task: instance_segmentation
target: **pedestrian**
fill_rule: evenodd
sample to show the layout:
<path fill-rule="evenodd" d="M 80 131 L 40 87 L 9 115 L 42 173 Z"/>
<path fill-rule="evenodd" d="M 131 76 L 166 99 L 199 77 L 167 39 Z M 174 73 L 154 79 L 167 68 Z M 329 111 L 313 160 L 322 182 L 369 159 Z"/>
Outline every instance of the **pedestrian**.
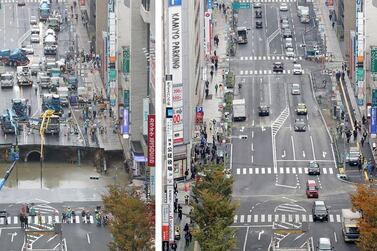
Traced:
<path fill-rule="evenodd" d="M 29 224 L 28 226 L 29 220 L 27 215 L 24 215 L 24 218 L 25 228 L 29 228 Z"/>
<path fill-rule="evenodd" d="M 332 22 L 332 26 L 334 29 L 335 23 L 335 22 Z"/>
<path fill-rule="evenodd" d="M 365 125 L 366 123 L 366 119 L 365 115 L 363 115 L 362 120 L 362 124 Z"/>
<path fill-rule="evenodd" d="M 184 232 L 186 232 L 186 234 L 189 230 L 189 226 L 187 222 L 184 227 Z"/>
<path fill-rule="evenodd" d="M 209 88 L 209 81 L 207 79 L 205 82 L 205 87 L 208 88 Z"/>
<path fill-rule="evenodd" d="M 189 205 L 189 196 L 187 195 L 185 195 L 185 204 L 188 205 Z"/>
<path fill-rule="evenodd" d="M 42 213 L 38 212 L 38 225 L 41 225 L 42 223 L 42 219 L 41 214 Z"/>
<path fill-rule="evenodd" d="M 205 97 L 208 98 L 209 94 L 209 89 L 207 87 L 205 90 Z"/>
<path fill-rule="evenodd" d="M 363 135 L 364 140 L 366 140 L 366 139 L 368 135 L 367 131 L 365 129 Z"/>
<path fill-rule="evenodd" d="M 25 224 L 24 215 L 20 213 L 19 218 L 21 224 L 21 228 L 24 228 L 25 226 Z"/>
<path fill-rule="evenodd" d="M 190 243 L 189 238 L 189 236 L 187 232 L 185 235 L 185 243 L 186 247 L 188 247 Z"/>
<path fill-rule="evenodd" d="M 214 51 L 214 60 L 218 59 L 217 58 L 217 53 L 215 49 Z"/>
<path fill-rule="evenodd" d="M 215 85 L 215 92 L 217 96 L 218 88 L 219 87 L 217 83 Z"/>
<path fill-rule="evenodd" d="M 179 220 L 182 220 L 182 209 L 178 209 L 178 216 Z"/>
<path fill-rule="evenodd" d="M 188 231 L 189 241 L 191 244 L 192 240 L 192 235 L 190 231 Z"/>
<path fill-rule="evenodd" d="M 211 70 L 210 72 L 211 80 L 213 80 L 213 75 L 214 73 L 212 69 Z"/>
<path fill-rule="evenodd" d="M 82 210 L 81 216 L 82 214 L 82 219 L 83 223 L 85 223 L 86 215 L 86 214 L 85 210 Z"/>
<path fill-rule="evenodd" d="M 176 251 L 177 248 L 177 244 L 175 240 L 171 245 L 171 247 L 172 251 Z"/>
<path fill-rule="evenodd" d="M 185 175 L 185 180 L 188 180 L 188 177 L 189 173 L 187 169 L 186 168 Z M 206 137 L 205 136 L 205 138 L 206 138 Z"/>
<path fill-rule="evenodd" d="M 346 72 L 342 71 L 341 76 L 341 77 L 344 82 L 345 78 L 345 73 Z"/>
<path fill-rule="evenodd" d="M 224 82 L 225 79 L 225 70 L 223 68 L 222 73 L 222 78 Z"/>
<path fill-rule="evenodd" d="M 86 223 L 89 224 L 90 222 L 90 216 L 91 216 L 90 212 L 86 212 Z"/>
<path fill-rule="evenodd" d="M 218 68 L 218 60 L 216 60 L 214 66 L 216 72 Z"/>
<path fill-rule="evenodd" d="M 329 15 L 329 19 L 331 20 L 332 19 L 332 15 L 330 13 Z"/>
<path fill-rule="evenodd" d="M 354 141 L 356 141 L 357 137 L 357 132 L 356 128 L 353 132 Z"/>
<path fill-rule="evenodd" d="M 364 141 L 365 141 L 364 137 L 362 137 L 361 142 L 362 147 L 364 147 Z"/>

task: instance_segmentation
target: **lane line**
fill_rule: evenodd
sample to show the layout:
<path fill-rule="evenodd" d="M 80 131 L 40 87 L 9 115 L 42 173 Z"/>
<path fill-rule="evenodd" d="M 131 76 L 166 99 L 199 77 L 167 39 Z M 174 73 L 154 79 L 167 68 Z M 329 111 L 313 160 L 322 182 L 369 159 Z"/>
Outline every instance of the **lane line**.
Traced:
<path fill-rule="evenodd" d="M 313 139 L 311 135 L 310 134 L 311 148 L 312 146 L 313 159 L 316 160 L 315 152 L 314 147 Z"/>
<path fill-rule="evenodd" d="M 291 139 L 293 154 L 293 159 L 296 160 L 295 151 L 294 140 L 292 135 L 291 134 Z"/>

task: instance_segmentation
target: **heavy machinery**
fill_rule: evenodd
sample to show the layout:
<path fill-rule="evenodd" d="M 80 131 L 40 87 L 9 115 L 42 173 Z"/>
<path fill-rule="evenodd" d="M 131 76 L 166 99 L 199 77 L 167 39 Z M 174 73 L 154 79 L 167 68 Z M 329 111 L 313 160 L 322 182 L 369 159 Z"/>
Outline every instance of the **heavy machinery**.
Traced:
<path fill-rule="evenodd" d="M 0 59 L 5 65 L 12 66 L 24 66 L 29 64 L 30 62 L 29 58 L 26 55 L 21 49 L 17 48 L 18 49 L 11 49 L 13 50 L 7 49 L 1 50 L 0 53 Z"/>
<path fill-rule="evenodd" d="M 1 126 L 4 134 L 14 134 L 18 133 L 18 128 L 17 117 L 13 112 L 11 109 L 7 109 L 5 113 L 2 115 L 1 120 Z"/>
<path fill-rule="evenodd" d="M 44 137 L 41 136 L 43 135 L 41 134 L 59 134 L 60 132 L 60 117 L 56 115 L 54 110 L 46 110 L 41 116 L 40 125 L 41 143 L 42 145 L 42 140 L 43 137 L 43 143 L 44 145 Z"/>
<path fill-rule="evenodd" d="M 60 96 L 57 94 L 52 94 L 48 93 L 50 94 L 45 94 L 43 95 L 42 106 L 42 110 L 44 111 L 49 110 L 53 110 L 55 115 L 59 115 L 59 116 L 63 114 L 63 109 L 61 105 Z"/>
<path fill-rule="evenodd" d="M 23 98 L 19 99 L 15 98 L 16 99 L 12 99 L 12 110 L 13 112 L 16 116 L 18 122 L 24 122 L 28 121 L 30 113 L 29 115 L 29 113 L 28 100 Z"/>
<path fill-rule="evenodd" d="M 19 86 L 30 86 L 34 83 L 33 82 L 31 78 L 30 67 L 26 66 L 18 66 L 17 69 L 17 82 Z"/>
<path fill-rule="evenodd" d="M 14 83 L 14 77 L 12 73 L 7 72 L 5 73 L 0 74 L 0 82 L 1 88 L 8 87 L 13 87 Z"/>

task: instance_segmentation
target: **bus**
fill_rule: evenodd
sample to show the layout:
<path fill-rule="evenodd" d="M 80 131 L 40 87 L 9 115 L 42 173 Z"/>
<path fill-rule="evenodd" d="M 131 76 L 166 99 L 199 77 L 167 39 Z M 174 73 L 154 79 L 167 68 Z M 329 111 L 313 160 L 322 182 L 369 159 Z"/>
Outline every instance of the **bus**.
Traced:
<path fill-rule="evenodd" d="M 40 2 L 39 9 L 39 17 L 40 21 L 47 21 L 48 18 L 50 14 L 50 5 L 48 0 L 43 0 Z"/>

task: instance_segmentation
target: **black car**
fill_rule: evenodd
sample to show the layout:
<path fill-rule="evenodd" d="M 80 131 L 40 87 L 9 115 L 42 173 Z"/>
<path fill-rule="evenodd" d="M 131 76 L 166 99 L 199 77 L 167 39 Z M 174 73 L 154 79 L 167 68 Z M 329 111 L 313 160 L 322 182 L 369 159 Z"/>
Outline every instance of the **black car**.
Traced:
<path fill-rule="evenodd" d="M 260 105 L 258 109 L 258 112 L 259 116 L 269 116 L 270 108 L 266 105 Z"/>
<path fill-rule="evenodd" d="M 283 23 L 285 19 L 287 22 L 289 20 L 287 16 L 281 16 L 280 21 L 280 23 Z"/>
<path fill-rule="evenodd" d="M 25 6 L 26 5 L 25 0 L 18 0 L 17 3 L 18 6 Z"/>
<path fill-rule="evenodd" d="M 259 9 L 255 11 L 256 18 L 262 18 L 262 10 L 259 10 Z"/>
<path fill-rule="evenodd" d="M 283 30 L 282 35 L 283 33 L 283 38 L 292 38 L 292 31 L 291 30 L 286 28 L 286 29 Z"/>
<path fill-rule="evenodd" d="M 299 132 L 305 132 L 306 130 L 306 124 L 304 120 L 302 119 L 295 119 L 294 127 L 294 131 Z"/>
<path fill-rule="evenodd" d="M 284 66 L 282 62 L 274 62 L 273 67 L 273 72 L 283 72 L 284 68 Z"/>
<path fill-rule="evenodd" d="M 324 201 L 320 201 L 316 200 L 318 201 L 314 201 L 312 210 L 313 220 L 314 222 L 318 220 L 324 221 L 328 221 L 328 210 L 326 206 Z"/>
<path fill-rule="evenodd" d="M 311 175 L 320 175 L 320 168 L 318 163 L 314 161 L 311 161 L 309 164 L 308 170 L 308 174 Z"/>
<path fill-rule="evenodd" d="M 256 28 L 259 29 L 263 28 L 263 26 L 262 21 L 256 21 Z"/>
<path fill-rule="evenodd" d="M 254 3 L 254 7 L 255 9 L 263 7 L 261 5 L 261 4 L 262 3 Z"/>

